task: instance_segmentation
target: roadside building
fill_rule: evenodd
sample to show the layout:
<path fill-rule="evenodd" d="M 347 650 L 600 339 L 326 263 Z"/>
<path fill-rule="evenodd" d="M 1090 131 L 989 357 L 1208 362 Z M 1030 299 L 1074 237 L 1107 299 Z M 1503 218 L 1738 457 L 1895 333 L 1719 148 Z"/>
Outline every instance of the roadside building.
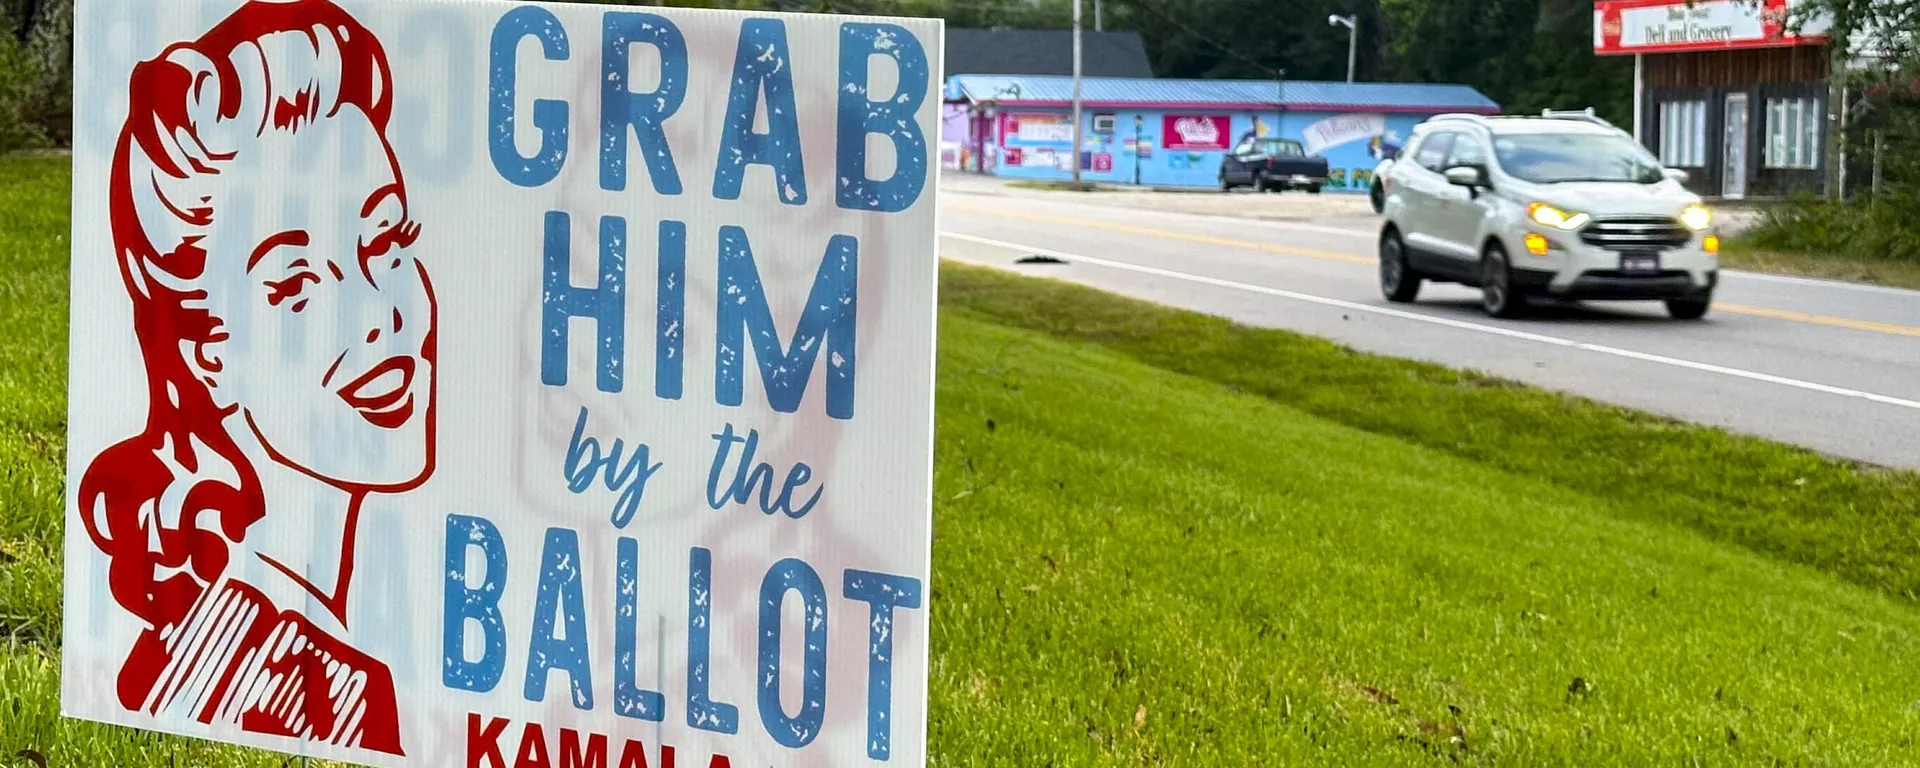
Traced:
<path fill-rule="evenodd" d="M 1416 123 L 1438 113 L 1498 114 L 1498 104 L 1465 85 L 1342 82 L 1189 80 L 1088 77 L 1082 81 L 1083 145 L 1079 158 L 1084 181 L 1175 187 L 1217 187 L 1224 158 L 1256 136 L 1297 140 L 1309 154 L 1327 157 L 1331 169 L 1326 191 L 1365 192 L 1379 159 L 1393 156 Z M 964 74 L 948 78 L 946 106 L 966 112 L 966 168 L 1011 179 L 1058 180 L 1072 178 L 1072 81 L 1071 77 L 974 75 Z"/>
<path fill-rule="evenodd" d="M 1600 54 L 1635 56 L 1634 135 L 1667 165 L 1690 171 L 1689 186 L 1699 194 L 1718 198 L 1781 197 L 1799 192 L 1824 193 L 1833 162 L 1827 139 L 1832 65 L 1826 22 L 1812 20 L 1795 29 L 1789 20 L 1801 0 L 1599 0 L 1595 6 L 1594 48 Z"/>
<path fill-rule="evenodd" d="M 1039 75 L 1072 76 L 1072 30 L 994 29 L 955 28 L 947 30 L 944 46 L 944 75 Z M 1097 32 L 1082 30 L 1082 73 L 1083 77 L 1150 78 L 1154 76 L 1142 37 L 1137 31 Z M 966 143 L 970 117 L 964 105 L 949 103 L 943 109 L 941 152 L 943 167 L 975 166 Z"/>

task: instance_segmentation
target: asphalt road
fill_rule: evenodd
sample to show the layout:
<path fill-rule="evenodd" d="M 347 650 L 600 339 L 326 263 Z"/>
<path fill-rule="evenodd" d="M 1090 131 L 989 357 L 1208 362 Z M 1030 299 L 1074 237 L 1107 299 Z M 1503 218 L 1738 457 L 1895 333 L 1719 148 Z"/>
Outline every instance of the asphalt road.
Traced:
<path fill-rule="evenodd" d="M 1338 341 L 1358 349 L 1464 368 L 1878 464 L 1920 469 L 1920 292 L 1735 272 L 1724 273 L 1712 315 L 1700 322 L 1670 321 L 1658 303 L 1600 303 L 1539 309 L 1533 319 L 1493 321 L 1479 311 L 1475 289 L 1428 284 L 1416 305 L 1389 305 L 1376 285 L 1375 241 L 1378 223 L 1372 216 L 1332 214 L 1313 222 L 1238 219 L 1074 202 L 1063 192 L 1045 198 L 975 193 L 969 187 L 942 190 L 942 247 L 945 258 L 1044 275 L 1261 326 L 1285 328 Z M 1053 256 L 1066 264 L 1020 265 L 1015 260 L 1034 255 Z"/>

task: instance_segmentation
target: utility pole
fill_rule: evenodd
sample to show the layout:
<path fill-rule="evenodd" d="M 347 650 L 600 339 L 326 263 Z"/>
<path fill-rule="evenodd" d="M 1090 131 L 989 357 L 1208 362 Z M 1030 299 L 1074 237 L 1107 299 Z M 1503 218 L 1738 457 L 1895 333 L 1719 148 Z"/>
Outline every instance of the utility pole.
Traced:
<path fill-rule="evenodd" d="M 1840 167 L 1844 142 L 1844 124 L 1843 120 L 1846 79 L 1849 66 L 1848 39 L 1847 32 L 1853 28 L 1850 17 L 1835 20 L 1831 37 L 1825 144 L 1822 159 L 1825 165 L 1825 197 L 1830 203 L 1842 200 L 1844 177 Z"/>
<path fill-rule="evenodd" d="M 1633 126 L 1632 135 L 1636 142 L 1643 142 L 1642 137 L 1644 90 L 1644 69 L 1643 54 L 1635 53 L 1634 58 L 1634 73 L 1632 111 Z"/>
<path fill-rule="evenodd" d="M 1102 14 L 1102 4 L 1101 0 L 1094 0 L 1094 23 L 1095 31 L 1099 32 L 1103 31 Z"/>
<path fill-rule="evenodd" d="M 1839 188 L 1836 200 L 1844 202 L 1847 198 L 1849 162 L 1848 147 L 1846 136 L 1849 126 L 1850 111 L 1847 103 L 1851 95 L 1850 90 L 1843 82 L 1841 93 L 1839 121 L 1840 131 L 1837 154 L 1838 159 L 1837 168 Z"/>
<path fill-rule="evenodd" d="M 1074 0 L 1072 20 L 1073 26 L 1073 69 L 1072 118 L 1073 122 L 1071 159 L 1072 179 L 1076 186 L 1081 183 L 1081 157 L 1083 137 L 1082 112 L 1082 0 Z"/>
<path fill-rule="evenodd" d="M 1276 120 L 1271 135 L 1276 138 L 1281 137 L 1281 124 L 1284 120 L 1286 110 L 1285 83 L 1287 72 L 1283 69 L 1276 69 L 1271 71 L 1275 78 L 1276 92 Z"/>
<path fill-rule="evenodd" d="M 1134 185 L 1139 186 L 1142 180 L 1142 149 L 1141 145 L 1142 139 L 1143 116 L 1137 111 L 1134 116 Z M 1876 193 L 1877 191 L 1877 173 L 1878 165 L 1876 156 Z"/>

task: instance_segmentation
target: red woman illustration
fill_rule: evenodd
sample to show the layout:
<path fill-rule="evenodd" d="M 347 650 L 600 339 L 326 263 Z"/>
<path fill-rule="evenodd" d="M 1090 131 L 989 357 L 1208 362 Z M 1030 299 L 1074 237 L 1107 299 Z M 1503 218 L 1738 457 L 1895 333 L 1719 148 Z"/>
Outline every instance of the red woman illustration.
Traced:
<path fill-rule="evenodd" d="M 198 39 L 173 45 L 131 73 L 129 111 L 111 168 L 110 224 L 145 370 L 148 408 L 144 429 L 92 458 L 78 488 L 80 515 L 93 542 L 108 557 L 110 593 L 143 627 L 117 676 L 118 699 L 127 710 L 327 744 L 402 755 L 395 687 L 386 665 L 351 644 L 346 611 L 361 507 L 368 494 L 401 494 L 424 483 L 434 467 L 435 304 L 426 270 L 409 251 L 420 231 L 409 217 L 407 190 L 386 133 L 394 92 L 381 43 L 349 14 L 326 0 L 247 3 Z M 372 148 L 358 164 L 345 149 L 329 183 L 309 184 L 294 168 L 337 147 Z"/>

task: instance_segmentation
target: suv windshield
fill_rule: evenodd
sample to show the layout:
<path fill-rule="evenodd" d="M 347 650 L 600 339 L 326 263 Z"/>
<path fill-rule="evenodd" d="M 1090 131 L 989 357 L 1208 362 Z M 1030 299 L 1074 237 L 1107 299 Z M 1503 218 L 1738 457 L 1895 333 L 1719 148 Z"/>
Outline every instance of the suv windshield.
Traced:
<path fill-rule="evenodd" d="M 1502 169 L 1509 175 L 1534 183 L 1589 182 L 1655 183 L 1663 180 L 1663 169 L 1655 159 L 1635 142 L 1621 137 L 1565 133 L 1561 134 L 1519 134 L 1495 136 L 1494 151 Z"/>
<path fill-rule="evenodd" d="M 1300 144 L 1289 140 L 1275 139 L 1263 139 L 1258 142 L 1258 151 L 1266 155 L 1276 157 L 1301 157 L 1305 154 Z"/>

